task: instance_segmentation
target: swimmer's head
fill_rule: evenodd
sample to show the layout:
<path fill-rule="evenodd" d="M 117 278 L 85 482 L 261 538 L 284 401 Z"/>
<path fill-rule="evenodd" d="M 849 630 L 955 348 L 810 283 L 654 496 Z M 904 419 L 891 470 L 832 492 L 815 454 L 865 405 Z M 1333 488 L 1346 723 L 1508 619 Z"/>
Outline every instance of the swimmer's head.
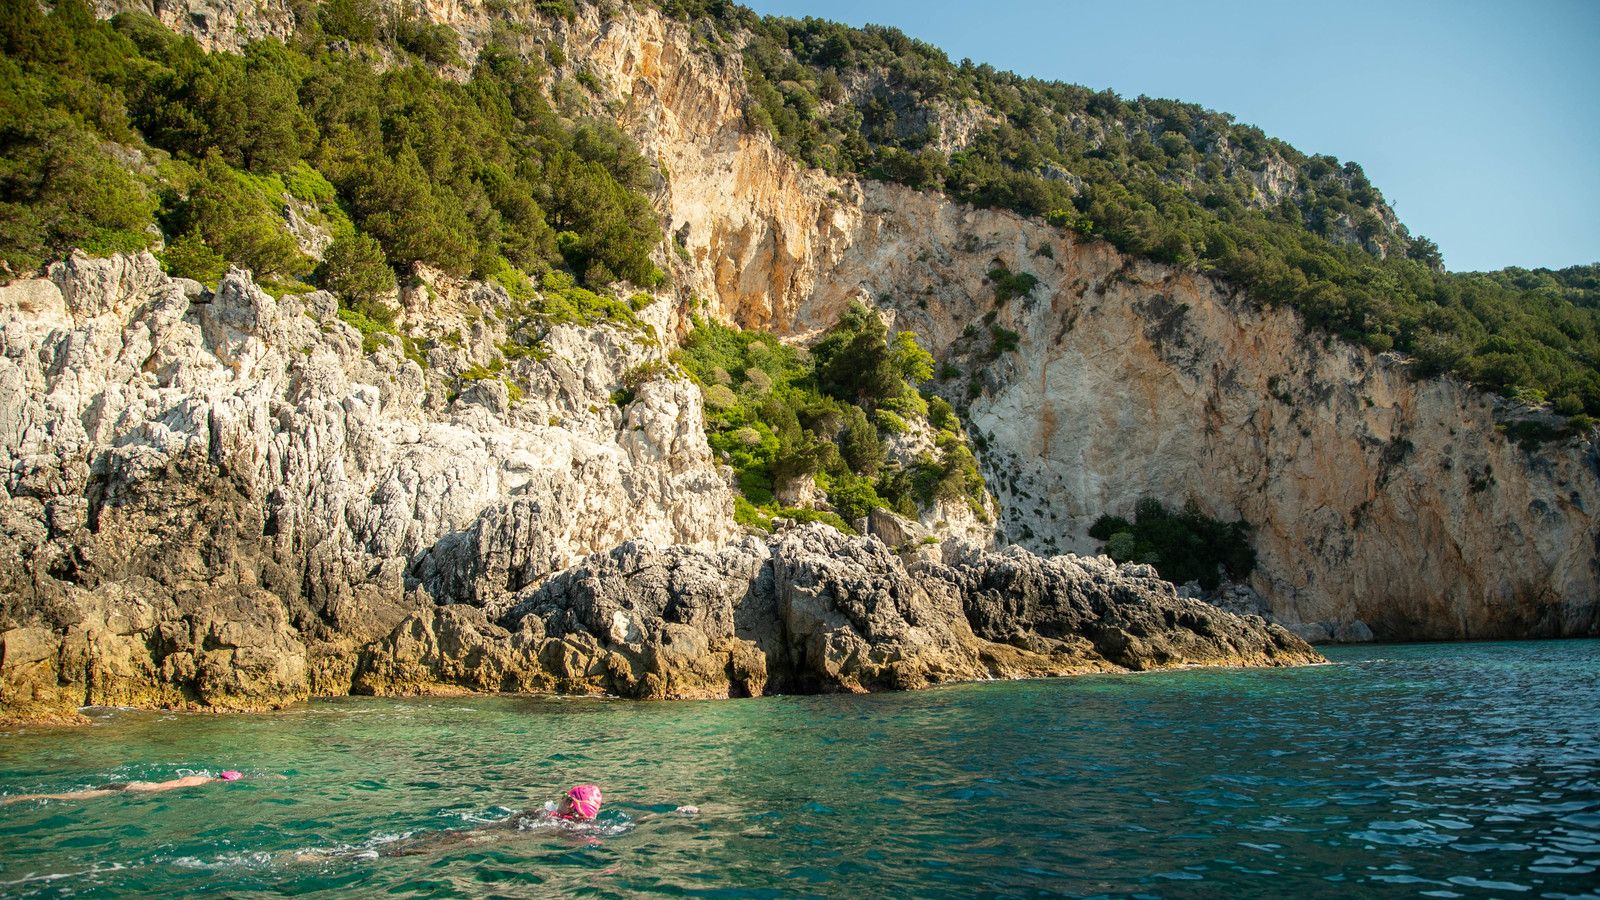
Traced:
<path fill-rule="evenodd" d="M 219 778 L 224 781 L 231 781 L 240 779 L 243 776 L 241 772 L 234 770 L 220 772 Z"/>
<path fill-rule="evenodd" d="M 571 788 L 566 792 L 556 810 L 556 814 L 564 818 L 591 820 L 597 816 L 602 802 L 602 794 L 598 786 L 591 784 L 581 784 Z"/>

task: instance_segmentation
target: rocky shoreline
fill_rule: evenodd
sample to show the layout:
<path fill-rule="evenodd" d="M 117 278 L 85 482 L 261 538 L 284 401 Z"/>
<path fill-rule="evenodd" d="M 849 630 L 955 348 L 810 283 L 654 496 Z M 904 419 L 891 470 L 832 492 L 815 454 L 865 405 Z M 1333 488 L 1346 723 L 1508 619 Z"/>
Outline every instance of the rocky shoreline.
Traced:
<path fill-rule="evenodd" d="M 441 335 L 420 358 L 391 336 L 369 339 L 339 317 L 333 298 L 321 292 L 272 298 L 237 270 L 212 290 L 163 275 L 149 254 L 98 259 L 77 256 L 0 290 L 0 718 L 11 722 L 72 720 L 83 705 L 232 710 L 272 709 L 319 696 L 457 691 L 555 691 L 660 698 L 898 689 L 962 680 L 1198 664 L 1275 665 L 1317 660 L 1313 650 L 1281 628 L 1181 598 L 1148 567 L 1117 567 L 1106 560 L 989 551 L 954 524 L 939 537 L 905 521 L 887 523 L 921 539 L 888 544 L 812 524 L 757 538 L 732 521 L 732 492 L 705 442 L 698 387 L 671 377 L 647 380 L 619 400 L 626 373 L 666 356 L 672 304 L 659 302 L 640 312 L 652 328 L 554 326 L 538 352 L 505 361 L 504 292 L 489 285 L 425 279 L 400 298 L 414 330 Z M 505 366 L 497 377 L 476 377 L 498 358 Z"/>
<path fill-rule="evenodd" d="M 946 682 L 1150 669 L 1186 665 L 1298 665 L 1322 660 L 1311 647 L 1281 627 L 1182 598 L 1148 566 L 1118 566 L 1103 558 L 1041 558 L 1015 547 L 998 554 L 950 541 L 941 557 L 914 553 L 910 562 L 875 538 L 852 537 L 813 523 L 762 541 L 753 537 L 712 552 L 631 542 L 600 553 L 491 609 L 451 605 L 417 613 L 364 653 L 354 690 L 361 693 L 412 694 L 452 689 L 603 693 L 639 699 L 676 699 L 916 689 Z"/>
<path fill-rule="evenodd" d="M 238 634 L 230 670 L 182 670 L 152 646 L 123 642 L 123 657 L 105 656 L 115 635 L 72 627 L 55 642 L 38 627 L 4 633 L 6 705 L 0 724 L 67 724 L 84 719 L 60 701 L 78 697 L 98 705 L 109 675 L 143 669 L 148 682 L 124 685 L 120 705 L 240 712 L 279 708 L 317 696 L 348 694 L 391 696 L 513 692 L 606 695 L 635 699 L 714 699 L 785 693 L 847 693 L 918 689 L 947 683 L 1202 666 L 1294 666 L 1326 661 L 1294 633 L 1256 617 L 1235 615 L 1182 596 L 1149 567 L 1071 556 L 1045 559 L 1014 547 L 998 554 L 961 544 L 903 556 L 873 537 L 855 537 L 815 524 L 790 529 L 766 542 L 754 537 L 713 551 L 630 542 L 596 555 L 495 606 L 429 605 L 407 614 L 390 633 L 359 650 L 347 688 L 312 687 L 308 668 L 259 641 L 262 622 L 215 620 L 209 639 Z"/>

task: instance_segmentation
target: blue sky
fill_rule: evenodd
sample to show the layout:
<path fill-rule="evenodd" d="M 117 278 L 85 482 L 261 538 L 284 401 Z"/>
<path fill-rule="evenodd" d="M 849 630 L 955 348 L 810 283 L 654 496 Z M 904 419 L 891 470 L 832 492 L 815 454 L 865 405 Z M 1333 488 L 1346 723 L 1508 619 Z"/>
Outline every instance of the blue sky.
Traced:
<path fill-rule="evenodd" d="M 744 0 L 760 13 L 890 25 L 944 49 L 953 61 L 966 57 L 1027 75 L 1116 90 L 1120 95 L 1175 98 L 1224 111 L 1308 152 L 1358 161 L 1412 230 L 1436 240 L 1453 271 L 1568 265 L 1600 261 L 1600 0 L 1529 2 L 1370 0 L 1309 4 L 1240 0 L 1189 2 L 1139 0 L 949 3 L 926 0 Z"/>

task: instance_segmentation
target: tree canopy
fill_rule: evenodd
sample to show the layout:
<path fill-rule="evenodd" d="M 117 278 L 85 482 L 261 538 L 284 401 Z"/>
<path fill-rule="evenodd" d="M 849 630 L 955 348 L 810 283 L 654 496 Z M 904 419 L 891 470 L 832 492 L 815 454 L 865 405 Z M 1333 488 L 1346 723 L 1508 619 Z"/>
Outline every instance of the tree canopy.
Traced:
<path fill-rule="evenodd" d="M 676 358 L 705 392 L 708 441 L 734 469 L 741 489 L 738 511 L 741 521 L 757 525 L 774 515 L 803 516 L 805 511 L 781 507 L 777 493 L 788 481 L 810 477 L 823 489 L 843 525 L 883 506 L 913 517 L 936 501 L 965 501 L 983 516 L 984 483 L 951 405 L 936 397 L 926 401 L 915 387 L 932 376 L 932 358 L 907 331 L 892 336 L 876 311 L 854 303 L 808 351 L 783 344 L 774 337 L 697 319 Z M 908 463 L 891 459 L 886 446 L 887 437 L 906 424 L 901 417 L 927 418 L 937 432 L 934 451 Z"/>
<path fill-rule="evenodd" d="M 621 279 L 652 286 L 663 277 L 650 258 L 662 234 L 645 192 L 656 177 L 630 140 L 613 126 L 557 116 L 544 93 L 542 64 L 490 43 L 463 83 L 442 77 L 429 67 L 458 62 L 454 34 L 366 0 L 334 0 L 306 17 L 293 41 L 253 41 L 242 54 L 210 53 L 140 12 L 97 21 L 83 0 L 59 0 L 48 13 L 27 0 L 4 0 L 0 9 L 0 150 L 0 260 L 21 273 L 74 246 L 104 252 L 144 247 L 163 233 L 178 264 L 214 273 L 216 255 L 278 280 L 305 277 L 315 266 L 283 225 L 290 198 L 309 202 L 347 234 L 334 244 L 342 254 L 359 247 L 363 263 L 379 257 L 403 272 L 420 262 L 454 274 L 484 277 L 511 267 L 536 279 L 550 268 L 564 268 L 593 287 Z M 322 269 L 332 287 L 353 285 L 335 275 L 352 257 Z M 380 71 L 365 47 L 377 42 L 392 61 Z M 376 277 L 367 265 L 360 281 L 366 291 Z M 357 43 L 342 49 L 330 36 Z"/>

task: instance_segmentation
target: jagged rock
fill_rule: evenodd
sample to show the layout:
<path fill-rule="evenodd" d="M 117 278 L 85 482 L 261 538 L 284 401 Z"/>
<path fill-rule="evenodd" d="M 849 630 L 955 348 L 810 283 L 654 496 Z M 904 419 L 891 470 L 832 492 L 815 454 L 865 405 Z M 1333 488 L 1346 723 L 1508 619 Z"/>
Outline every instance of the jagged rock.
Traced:
<path fill-rule="evenodd" d="M 586 680 L 587 689 L 643 698 L 756 696 L 769 691 L 767 650 L 777 648 L 770 597 L 761 596 L 761 584 L 770 582 L 769 550 L 760 542 L 751 539 L 714 551 L 698 551 L 681 546 L 662 549 L 640 542 L 628 542 L 605 554 L 596 554 L 525 594 L 514 604 L 490 608 L 514 628 L 536 620 L 551 643 L 561 642 L 563 666 L 569 682 Z"/>
<path fill-rule="evenodd" d="M 1136 670 L 1182 664 L 1280 664 L 1304 661 L 1309 651 L 1304 642 L 1280 626 L 1268 624 L 1259 617 L 1231 615 L 1198 600 L 1182 597 L 1148 565 L 1116 565 L 1104 557 L 1085 558 L 1069 555 L 1045 559 L 1014 546 L 999 554 L 988 554 L 956 572 L 975 633 L 992 641 L 1016 643 L 1031 633 L 1052 639 L 1084 638 L 1093 645 L 1094 652 L 1115 665 Z"/>
<path fill-rule="evenodd" d="M 773 592 L 784 635 L 783 648 L 791 662 L 795 682 L 803 690 L 850 691 L 914 688 L 937 682 L 979 677 L 982 673 L 958 596 L 940 580 L 912 577 L 895 554 L 880 541 L 851 538 L 819 525 L 788 532 L 773 544 Z"/>
<path fill-rule="evenodd" d="M 8 716 L 64 716 L 85 703 L 268 709 L 321 693 L 408 688 L 420 669 L 361 669 L 362 649 L 442 602 L 489 603 L 628 537 L 711 547 L 734 533 L 730 496 L 705 447 L 697 389 L 667 379 L 645 384 L 625 411 L 608 399 L 628 369 L 666 354 L 659 342 L 611 327 L 550 329 L 550 357 L 521 359 L 452 404 L 430 401 L 454 391 L 460 370 L 498 353 L 507 335 L 484 314 L 453 357 L 428 370 L 399 354 L 397 340 L 369 354 L 326 292 L 272 299 L 244 271 L 229 272 L 213 293 L 165 276 L 149 253 L 94 259 L 79 254 L 51 267 L 48 279 L 24 279 L 0 288 L 0 683 L 0 704 Z M 449 312 L 504 296 L 478 286 L 436 282 L 427 301 L 444 311 L 435 324 L 451 325 Z M 486 663 L 467 667 L 483 685 L 523 683 Z M 508 384 L 515 377 L 529 398 L 513 403 Z M 471 680 L 452 668 L 433 681 Z M 446 642 L 445 659 L 467 644 Z"/>
<path fill-rule="evenodd" d="M 878 539 L 846 536 L 826 526 L 813 524 L 786 531 L 765 544 L 753 538 L 713 551 L 630 542 L 598 555 L 486 610 L 503 627 L 496 629 L 475 609 L 449 612 L 449 622 L 472 621 L 472 640 L 456 640 L 454 656 L 436 636 L 447 613 L 413 616 L 373 651 L 358 687 L 372 684 L 490 689 L 509 683 L 645 698 L 749 696 L 773 691 L 840 692 L 915 688 L 956 680 L 1191 665 L 1291 665 L 1319 658 L 1301 640 L 1257 617 L 1242 619 L 1178 596 L 1146 566 L 1116 566 L 1105 559 L 1040 558 L 1016 547 L 996 555 L 971 545 L 950 566 L 919 561 L 910 565 Z"/>
<path fill-rule="evenodd" d="M 930 535 L 920 525 L 879 507 L 874 507 L 868 512 L 866 533 L 877 537 L 890 547 L 898 548 L 919 546 Z"/>
<path fill-rule="evenodd" d="M 546 674 L 539 657 L 543 634 L 529 627 L 513 633 L 489 622 L 480 608 L 455 604 L 421 611 L 406 618 L 390 635 L 366 649 L 352 690 L 356 693 L 388 695 L 436 693 L 442 690 L 515 691 L 551 690 L 556 686 L 555 679 Z"/>

